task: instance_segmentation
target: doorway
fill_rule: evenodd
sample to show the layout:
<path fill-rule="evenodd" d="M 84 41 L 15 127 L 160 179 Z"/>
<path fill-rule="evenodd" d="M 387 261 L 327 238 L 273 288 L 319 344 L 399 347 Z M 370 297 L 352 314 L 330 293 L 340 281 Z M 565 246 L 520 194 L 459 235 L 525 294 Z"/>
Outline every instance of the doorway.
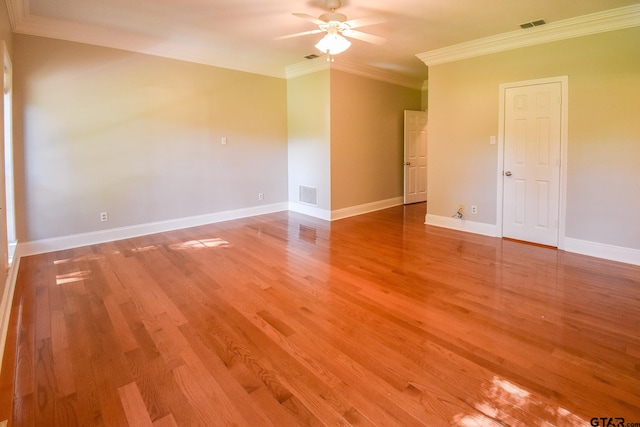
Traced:
<path fill-rule="evenodd" d="M 518 82 L 500 85 L 498 168 L 498 191 L 497 228 L 500 236 L 560 248 L 564 247 L 564 234 L 566 194 L 567 96 L 568 77 L 563 76 L 552 78 Z"/>

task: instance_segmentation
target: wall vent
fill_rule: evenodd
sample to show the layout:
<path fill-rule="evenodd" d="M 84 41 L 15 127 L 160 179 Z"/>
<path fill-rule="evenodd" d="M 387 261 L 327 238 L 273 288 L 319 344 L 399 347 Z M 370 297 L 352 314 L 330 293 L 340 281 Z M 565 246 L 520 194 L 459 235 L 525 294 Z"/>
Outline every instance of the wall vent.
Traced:
<path fill-rule="evenodd" d="M 313 205 L 317 205 L 317 189 L 313 187 L 304 186 L 300 185 L 299 188 L 299 201 L 305 203 Z"/>

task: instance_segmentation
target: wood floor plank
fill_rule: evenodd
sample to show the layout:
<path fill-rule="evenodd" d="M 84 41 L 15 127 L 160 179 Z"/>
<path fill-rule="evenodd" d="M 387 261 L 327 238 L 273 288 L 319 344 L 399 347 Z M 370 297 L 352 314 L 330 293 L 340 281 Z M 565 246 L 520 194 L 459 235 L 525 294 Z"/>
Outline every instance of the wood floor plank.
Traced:
<path fill-rule="evenodd" d="M 424 225 L 424 203 L 391 208 L 330 223 L 293 212 L 282 212 L 22 258 L 18 274 L 7 349 L 0 384 L 0 415 L 6 413 L 9 426 L 101 426 L 152 425 L 156 427 L 228 425 L 320 426 L 326 425 L 413 426 L 582 426 L 595 417 L 620 417 L 633 424 L 640 420 L 640 267 L 525 244 Z"/>
<path fill-rule="evenodd" d="M 211 372 L 216 381 L 224 392 L 243 415 L 249 425 L 272 425 L 279 426 L 292 424 L 289 417 L 280 407 L 270 419 L 254 401 L 252 396 L 255 391 L 266 387 L 243 365 L 235 364 L 231 367 L 226 366 L 221 360 L 215 357 L 215 351 L 209 348 L 202 342 L 201 337 L 193 334 L 194 328 L 180 327 L 181 331 L 197 356 L 207 371 Z M 273 418 L 277 419 L 277 423 L 271 422 Z"/>
<path fill-rule="evenodd" d="M 53 425 L 74 427 L 80 425 L 78 417 L 78 407 L 77 409 L 78 402 L 75 394 L 64 396 L 60 396 L 55 399 L 54 406 L 54 417 L 55 419 Z M 85 425 L 92 425 L 90 424 L 82 424 Z"/>
<path fill-rule="evenodd" d="M 114 329 L 115 335 L 121 348 L 122 352 L 126 353 L 135 349 L 138 348 L 138 343 L 130 329 L 127 321 L 123 314 L 117 299 L 112 295 L 108 295 L 103 298 L 104 305 Z"/>
<path fill-rule="evenodd" d="M 119 387 L 118 390 L 120 397 L 129 425 L 133 426 L 148 427 L 152 427 L 153 425 L 146 408 L 145 403 L 134 381 L 126 385 Z"/>
<path fill-rule="evenodd" d="M 15 380 L 15 387 L 14 396 L 21 397 L 31 395 L 35 392 L 35 322 L 35 296 L 33 292 L 33 288 L 29 289 L 29 285 L 25 285 L 19 283 L 15 286 L 21 289 L 14 298 L 19 308 L 19 312 L 17 318 L 18 322 L 18 333 L 16 353 Z M 28 269 L 30 261 L 25 261 L 20 267 L 25 269 L 24 281 L 29 282 L 34 281 L 32 272 Z"/>
<path fill-rule="evenodd" d="M 54 425 L 54 413 L 56 394 L 58 393 L 53 366 L 54 361 L 52 352 L 50 339 L 42 339 L 37 341 L 36 346 L 37 353 L 35 370 L 37 391 L 36 396 L 36 425 Z"/>
<path fill-rule="evenodd" d="M 178 427 L 179 425 L 174 418 L 172 414 L 168 414 L 168 415 L 154 422 L 153 425 L 155 427 Z M 192 424 L 184 424 L 187 425 L 194 425 Z"/>
<path fill-rule="evenodd" d="M 74 405 L 68 405 L 67 407 L 78 410 L 75 416 L 79 425 L 100 426 L 104 426 L 104 423 L 99 405 L 99 392 L 91 364 L 91 358 L 88 347 L 84 345 L 86 336 L 90 333 L 86 330 L 86 325 L 78 312 L 70 314 L 65 314 L 65 318 L 67 325 L 67 329 L 70 343 L 74 343 L 69 349 L 70 357 L 72 361 L 73 374 L 76 393 L 70 396 L 70 403 L 77 403 Z"/>
<path fill-rule="evenodd" d="M 130 369 L 135 379 L 136 390 L 145 405 L 149 420 L 154 421 L 164 417 L 170 413 L 168 405 L 165 401 L 165 396 L 169 397 L 171 393 L 167 390 L 159 387 L 160 382 L 156 380 L 164 374 L 160 368 L 163 364 L 159 357 L 151 360 L 147 359 L 142 351 L 139 349 L 128 351 L 125 355 Z"/>

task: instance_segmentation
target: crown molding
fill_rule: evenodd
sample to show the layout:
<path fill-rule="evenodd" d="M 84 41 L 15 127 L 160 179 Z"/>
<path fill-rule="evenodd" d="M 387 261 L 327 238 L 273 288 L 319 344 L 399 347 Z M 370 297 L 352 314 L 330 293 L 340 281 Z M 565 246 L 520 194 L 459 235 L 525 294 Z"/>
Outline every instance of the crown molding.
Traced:
<path fill-rule="evenodd" d="M 14 32 L 15 32 L 18 25 L 25 20 L 26 14 L 25 10 L 28 10 L 28 5 L 25 0 L 5 0 L 11 27 Z"/>
<path fill-rule="evenodd" d="M 518 30 L 467 42 L 418 54 L 416 56 L 428 66 L 441 64 L 504 51 L 582 36 L 640 26 L 640 4 L 619 8 L 581 16 L 547 24 L 542 26 Z"/>
<path fill-rule="evenodd" d="M 12 31 L 16 33 L 68 41 L 116 49 L 217 67 L 278 78 L 284 78 L 284 69 L 280 66 L 265 66 L 256 63 L 250 64 L 240 64 L 231 57 L 219 55 L 204 49 L 169 40 L 161 40 L 125 31 L 117 31 L 94 25 L 88 25 L 35 15 L 29 13 L 29 0 L 5 0 L 7 7 Z"/>
<path fill-rule="evenodd" d="M 236 62 L 230 57 L 221 57 L 203 49 L 167 40 L 160 42 L 156 39 L 128 32 L 115 31 L 103 27 L 70 22 L 34 15 L 20 15 L 25 10 L 19 7 L 15 9 L 18 21 L 11 26 L 15 33 L 50 38 L 117 49 L 145 54 L 239 71 L 280 78 L 284 78 L 284 70 L 280 67 L 273 67 L 269 68 L 243 65 Z M 6 0 L 15 4 L 27 3 L 27 0 Z"/>
<path fill-rule="evenodd" d="M 231 60 L 226 60 L 219 55 L 212 57 L 211 53 L 177 43 L 168 41 L 159 44 L 157 40 L 135 34 L 114 31 L 104 28 L 69 22 L 29 14 L 29 0 L 6 0 L 13 32 L 30 35 L 45 37 L 118 49 L 174 59 L 282 78 L 291 78 L 328 69 L 335 69 L 389 83 L 421 90 L 424 81 L 409 78 L 399 74 L 378 69 L 373 67 L 346 62 L 338 57 L 335 62 L 328 62 L 325 57 L 321 57 L 305 61 L 282 68 L 267 70 L 263 68 L 259 70 L 239 67 Z"/>
<path fill-rule="evenodd" d="M 381 70 L 377 68 L 361 64 L 351 62 L 338 58 L 333 62 L 327 61 L 325 57 L 319 57 L 312 60 L 303 61 L 286 67 L 286 78 L 289 79 L 329 69 L 337 70 L 356 75 L 396 85 L 413 89 L 422 90 L 424 86 L 424 81 L 410 78 L 391 72 Z"/>
<path fill-rule="evenodd" d="M 306 75 L 321 71 L 330 69 L 330 65 L 331 63 L 327 61 L 325 57 L 318 57 L 313 59 L 305 61 L 290 65 L 285 67 L 285 71 L 286 79 L 289 79 Z"/>
<path fill-rule="evenodd" d="M 403 75 L 362 64 L 358 64 L 342 60 L 337 60 L 331 63 L 330 68 L 356 75 L 369 78 L 399 86 L 405 87 L 413 89 L 421 90 L 423 86 L 423 79 L 413 79 Z"/>

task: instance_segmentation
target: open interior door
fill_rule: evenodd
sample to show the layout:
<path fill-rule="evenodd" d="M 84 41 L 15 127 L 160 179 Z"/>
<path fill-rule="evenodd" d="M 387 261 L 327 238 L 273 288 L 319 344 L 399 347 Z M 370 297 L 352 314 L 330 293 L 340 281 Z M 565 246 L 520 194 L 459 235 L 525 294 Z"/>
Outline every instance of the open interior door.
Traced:
<path fill-rule="evenodd" d="M 427 113 L 423 111 L 404 110 L 404 203 L 408 204 L 412 203 L 423 202 L 427 200 Z"/>

